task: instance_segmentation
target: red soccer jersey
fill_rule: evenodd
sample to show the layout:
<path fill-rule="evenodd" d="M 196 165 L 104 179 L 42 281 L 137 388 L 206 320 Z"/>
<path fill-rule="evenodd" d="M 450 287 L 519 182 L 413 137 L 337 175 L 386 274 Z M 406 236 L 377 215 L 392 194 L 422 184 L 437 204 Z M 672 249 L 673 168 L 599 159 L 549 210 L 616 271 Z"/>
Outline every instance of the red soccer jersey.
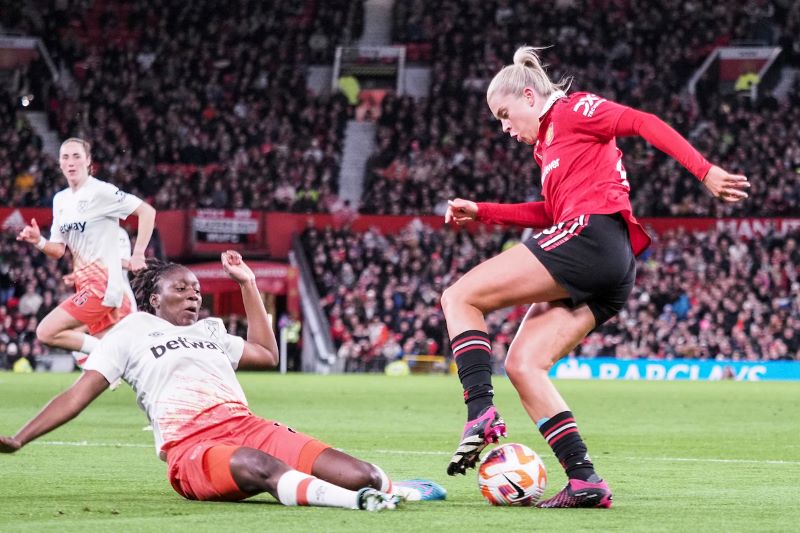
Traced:
<path fill-rule="evenodd" d="M 498 223 L 540 228 L 567 221 L 582 215 L 620 213 L 627 222 L 633 253 L 638 256 L 649 245 L 650 238 L 633 215 L 629 198 L 630 187 L 622 161 L 622 152 L 616 147 L 615 136 L 640 135 L 651 144 L 674 158 L 699 179 L 703 180 L 712 165 L 677 132 L 655 116 L 609 101 L 591 93 L 577 93 L 567 96 L 559 92 L 551 95 L 543 111 L 537 142 L 534 148 L 534 157 L 542 170 L 542 195 L 545 201 L 516 204 L 478 203 L 477 219 L 487 223 Z"/>
<path fill-rule="evenodd" d="M 633 215 L 629 197 L 630 187 L 622 161 L 622 154 L 615 142 L 616 125 L 622 113 L 628 108 L 590 93 L 578 92 L 556 100 L 541 121 L 537 143 L 534 149 L 534 156 L 542 171 L 542 194 L 547 212 L 555 223 L 566 221 L 584 214 L 610 214 L 619 212 L 627 221 L 633 251 L 637 255 L 649 245 L 651 239 Z"/>

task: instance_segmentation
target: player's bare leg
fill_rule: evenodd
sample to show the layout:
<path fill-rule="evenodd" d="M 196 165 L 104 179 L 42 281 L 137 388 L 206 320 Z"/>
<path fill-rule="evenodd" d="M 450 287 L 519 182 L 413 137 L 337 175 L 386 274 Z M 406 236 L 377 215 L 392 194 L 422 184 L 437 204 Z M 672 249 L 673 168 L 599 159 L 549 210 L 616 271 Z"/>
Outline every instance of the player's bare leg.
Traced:
<path fill-rule="evenodd" d="M 102 334 L 92 336 L 79 330 L 84 324 L 61 308 L 57 307 L 43 318 L 37 328 L 37 337 L 42 343 L 72 351 L 78 351 L 86 353 L 90 353 L 102 336 Z"/>
<path fill-rule="evenodd" d="M 415 501 L 424 500 L 442 500 L 446 498 L 446 490 L 438 484 L 430 480 L 418 479 L 393 482 L 379 466 L 358 459 L 336 449 L 328 448 L 321 452 L 315 461 L 312 468 L 312 475 L 341 487 L 356 490 L 363 487 L 371 487 L 386 493 L 398 495 L 403 499 Z"/>
<path fill-rule="evenodd" d="M 289 467 L 286 463 L 262 451 L 251 448 L 241 447 L 233 453 L 230 459 L 230 472 L 239 488 L 245 494 L 252 495 L 263 492 L 268 492 L 284 505 L 304 505 L 334 507 L 375 511 L 395 509 L 401 499 L 397 497 L 366 485 L 356 491 L 329 482 L 314 476 L 302 473 Z"/>
<path fill-rule="evenodd" d="M 566 290 L 557 283 L 547 270 L 525 245 L 520 244 L 475 267 L 442 294 L 442 303 L 455 360 L 457 365 L 467 407 L 467 422 L 462 431 L 461 440 L 447 468 L 448 475 L 464 474 L 468 468 L 474 467 L 482 450 L 491 442 L 496 442 L 506 434 L 506 426 L 493 404 L 493 391 L 491 383 L 491 342 L 484 319 L 486 313 L 509 306 L 562 299 L 568 296 Z"/>
<path fill-rule="evenodd" d="M 595 317 L 586 304 L 571 309 L 562 303 L 546 303 L 531 306 L 510 347 L 506 361 L 506 371 L 519 396 L 525 410 L 537 425 L 564 468 L 569 478 L 568 484 L 558 493 L 549 499 L 539 503 L 539 507 L 610 507 L 612 502 L 611 492 L 606 483 L 597 476 L 568 406 L 550 379 L 548 373 L 553 364 L 573 349 L 595 327 Z"/>

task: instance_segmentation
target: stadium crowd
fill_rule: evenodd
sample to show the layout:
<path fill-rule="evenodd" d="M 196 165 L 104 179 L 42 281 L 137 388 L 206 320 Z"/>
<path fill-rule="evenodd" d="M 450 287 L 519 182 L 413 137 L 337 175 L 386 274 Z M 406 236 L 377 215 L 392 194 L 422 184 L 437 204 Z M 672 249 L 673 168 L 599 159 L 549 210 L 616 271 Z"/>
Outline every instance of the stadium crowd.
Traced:
<path fill-rule="evenodd" d="M 538 197 L 538 170 L 526 148 L 501 137 L 485 106 L 483 92 L 490 76 L 508 57 L 516 44 L 530 40 L 530 28 L 541 28 L 536 42 L 556 44 L 544 54 L 555 78 L 574 76 L 573 90 L 589 90 L 662 116 L 716 163 L 751 176 L 753 201 L 733 206 L 713 202 L 683 169 L 639 139 L 620 140 L 633 185 L 632 202 L 638 215 L 780 216 L 800 210 L 800 190 L 795 180 L 800 163 L 800 88 L 795 87 L 785 105 L 768 96 L 755 105 L 746 99 L 709 97 L 700 106 L 681 96 L 689 76 L 714 46 L 742 42 L 782 45 L 784 62 L 800 66 L 800 49 L 792 38 L 800 28 L 800 5 L 779 0 L 666 2 L 644 6 L 639 1 L 554 1 L 548 10 L 536 2 L 394 2 L 394 41 L 425 48 L 432 70 L 431 97 L 419 101 L 389 94 L 382 102 L 376 151 L 369 161 L 362 213 L 443 214 L 447 198 L 458 196 L 490 201 L 522 201 Z M 359 36 L 363 26 L 363 3 L 357 0 L 266 5 L 250 0 L 234 1 L 224 13 L 213 0 L 192 3 L 191 8 L 173 2 L 110 1 L 57 5 L 38 18 L 21 8 L 9 9 L 0 20 L 18 31 L 43 36 L 57 62 L 64 62 L 77 82 L 72 94 L 54 87 L 43 97 L 51 123 L 61 136 L 83 135 L 93 140 L 97 175 L 151 201 L 157 209 L 207 207 L 322 212 L 338 209 L 337 184 L 345 121 L 355 113 L 343 96 L 313 97 L 305 88 L 305 65 L 330 62 L 334 45 Z M 47 205 L 53 191 L 53 163 L 34 148 L 16 163 L 19 187 L 10 187 L 16 205 Z M 2 116 L 4 130 L 23 117 Z M 764 168 L 763 159 L 776 162 Z"/>
<path fill-rule="evenodd" d="M 56 87 L 45 96 L 50 125 L 64 138 L 75 135 L 92 139 L 96 174 L 142 198 L 152 198 L 156 209 L 205 207 L 308 211 L 326 211 L 335 202 L 344 125 L 352 110 L 343 96 L 315 97 L 306 91 L 305 66 L 318 61 L 329 63 L 335 46 L 353 32 L 360 33 L 363 22 L 362 2 L 349 1 L 264 4 L 253 0 L 229 2 L 223 11 L 214 0 L 185 4 L 137 0 L 130 2 L 96 2 L 83 11 L 46 11 L 46 16 L 31 17 L 26 10 L 4 17 L 19 31 L 44 36 L 56 60 L 65 62 L 77 83 L 74 95 Z M 53 195 L 41 185 L 14 205 L 37 205 L 48 202 Z M 54 182 L 38 170 L 51 164 L 40 152 L 28 169 L 36 184 Z M 128 17 L 109 15 L 122 9 Z"/>
<path fill-rule="evenodd" d="M 542 53 L 554 80 L 573 75 L 572 90 L 588 91 L 658 115 L 687 137 L 710 159 L 733 171 L 744 173 L 753 180 L 752 201 L 734 206 L 713 202 L 684 169 L 640 139 L 623 139 L 619 143 L 626 155 L 626 168 L 632 182 L 632 203 L 639 215 L 777 216 L 800 210 L 800 191 L 795 177 L 800 164 L 800 131 L 798 127 L 800 92 L 796 86 L 786 104 L 766 95 L 757 105 L 744 98 L 707 95 L 701 106 L 683 95 L 688 78 L 716 46 L 740 43 L 784 46 L 782 60 L 789 65 L 800 66 L 800 49 L 795 37 L 800 29 L 800 4 L 766 0 L 713 2 L 709 0 L 646 3 L 635 1 L 559 1 L 543 3 L 507 1 L 451 2 L 395 2 L 395 41 L 429 47 L 432 70 L 430 98 L 421 101 L 389 95 L 382 102 L 376 151 L 370 161 L 362 213 L 444 214 L 447 199 L 456 196 L 483 201 L 523 201 L 538 198 L 539 171 L 527 147 L 503 138 L 485 103 L 484 93 L 492 74 L 509 61 L 517 44 L 554 44 Z"/>
<path fill-rule="evenodd" d="M 442 214 L 450 197 L 509 202 L 537 199 L 539 170 L 526 147 L 503 139 L 487 110 L 483 94 L 489 77 L 510 58 L 515 45 L 530 40 L 531 28 L 538 28 L 536 42 L 557 44 L 544 55 L 555 77 L 574 75 L 573 90 L 590 90 L 663 117 L 717 163 L 752 179 L 751 200 L 734 206 L 715 202 L 679 166 L 638 139 L 620 140 L 632 186 L 632 202 L 638 216 L 797 216 L 800 211 L 800 81 L 783 104 L 768 96 L 755 104 L 746 99 L 707 97 L 699 106 L 680 95 L 688 77 L 713 47 L 740 41 L 784 46 L 784 62 L 800 66 L 800 4 L 778 0 L 726 2 L 670 0 L 657 5 L 634 0 L 554 0 L 543 10 L 540 2 L 507 0 L 423 2 L 395 2 L 395 41 L 411 44 L 432 67 L 431 97 L 419 101 L 390 94 L 382 100 L 376 152 L 370 157 L 362 213 Z M 44 38 L 57 63 L 65 65 L 76 82 L 72 91 L 51 87 L 40 96 L 52 126 L 61 136 L 83 135 L 92 140 L 96 174 L 162 209 L 211 207 L 317 212 L 334 210 L 345 122 L 354 112 L 343 96 L 315 97 L 306 90 L 305 65 L 330 62 L 334 46 L 361 34 L 364 4 L 358 0 L 264 4 L 255 0 L 233 0 L 223 12 L 213 0 L 183 4 L 160 0 L 58 2 L 35 17 L 19 3 L 0 13 L 0 25 Z M 749 240 L 713 233 L 664 235 L 641 260 L 636 289 L 622 314 L 588 338 L 576 351 L 585 355 L 767 359 L 800 359 L 797 235 Z M 445 353 L 448 348 L 439 301 L 442 290 L 477 263 L 515 242 L 519 234 L 509 231 L 452 232 L 415 225 L 396 236 L 330 230 L 310 231 L 303 235 L 336 344 L 349 370 L 377 369 L 404 354 Z M 67 258 L 55 263 L 3 236 L 0 249 L 0 365 L 47 352 L 35 339 L 37 321 L 72 291 L 60 281 L 70 266 Z M 46 155 L 11 92 L 0 92 L 0 194 L 6 205 L 47 207 L 64 182 L 55 160 Z M 515 308 L 489 316 L 497 361 L 501 361 L 525 309 Z M 39 74 L 21 69 L 22 86 Z M 231 329 L 242 329 L 241 318 L 231 317 Z"/>
<path fill-rule="evenodd" d="M 71 272 L 71 263 L 68 252 L 60 261 L 50 260 L 26 243 L 16 241 L 11 233 L 4 233 L 0 241 L 0 369 L 10 369 L 19 359 L 26 359 L 32 368 L 36 367 L 38 357 L 50 351 L 36 339 L 36 329 L 40 321 L 63 300 L 73 295 L 73 288 L 66 285 L 63 280 L 64 276 Z"/>
<path fill-rule="evenodd" d="M 624 310 L 580 344 L 573 353 L 585 356 L 609 355 L 630 358 L 688 358 L 750 360 L 800 360 L 800 280 L 798 276 L 800 231 L 749 239 L 718 231 L 700 232 L 671 231 L 659 238 L 639 260 L 636 287 Z M 381 235 L 377 228 L 358 234 L 345 230 L 306 230 L 303 239 L 339 353 L 349 370 L 376 370 L 405 355 L 447 353 L 447 338 L 439 300 L 442 290 L 477 263 L 518 242 L 519 233 L 480 227 L 474 233 L 433 228 L 414 222 L 398 235 Z M 520 307 L 491 313 L 486 320 L 494 339 L 494 362 L 498 371 L 526 308 Z"/>

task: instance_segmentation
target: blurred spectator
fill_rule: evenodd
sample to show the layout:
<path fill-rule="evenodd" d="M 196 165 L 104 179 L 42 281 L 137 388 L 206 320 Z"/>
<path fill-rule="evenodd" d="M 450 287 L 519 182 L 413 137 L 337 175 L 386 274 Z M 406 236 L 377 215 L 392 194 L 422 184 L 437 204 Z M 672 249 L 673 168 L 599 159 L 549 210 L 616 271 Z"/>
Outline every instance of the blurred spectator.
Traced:
<path fill-rule="evenodd" d="M 771 234 L 749 240 L 714 231 L 695 233 L 674 230 L 656 239 L 652 247 L 640 258 L 636 287 L 621 314 L 587 337 L 573 352 L 578 355 L 599 356 L 752 360 L 800 359 L 800 272 L 799 230 L 785 235 Z M 442 289 L 483 259 L 518 241 L 515 232 L 477 228 L 475 233 L 445 229 L 436 230 L 414 222 L 398 235 L 381 235 L 375 228 L 358 235 L 348 230 L 307 228 L 302 238 L 339 353 L 349 371 L 378 370 L 401 355 L 446 353 L 448 342 L 439 300 Z M 522 306 L 490 313 L 485 320 L 494 338 L 493 359 L 495 370 L 501 373 L 505 355 L 526 309 Z"/>
<path fill-rule="evenodd" d="M 395 2 L 394 27 L 396 41 L 430 45 L 432 78 L 429 97 L 420 101 L 387 94 L 378 120 L 377 149 L 369 161 L 362 212 L 390 214 L 442 214 L 447 200 L 457 196 L 482 201 L 522 202 L 540 197 L 540 177 L 529 148 L 504 138 L 485 104 L 485 90 L 491 77 L 511 59 L 515 47 L 524 44 L 554 45 L 542 54 L 553 79 L 573 76 L 572 90 L 586 90 L 659 115 L 698 146 L 705 155 L 722 166 L 748 175 L 754 184 L 750 201 L 734 205 L 717 202 L 682 168 L 639 138 L 619 139 L 632 185 L 632 202 L 637 215 L 772 216 L 799 214 L 800 208 L 798 104 L 798 88 L 781 104 L 767 95 L 757 104 L 737 96 L 721 97 L 709 90 L 698 107 L 683 95 L 690 76 L 715 47 L 738 43 L 772 45 L 782 36 L 796 35 L 800 24 L 800 3 L 712 1 L 685 2 L 674 0 L 659 3 L 578 1 L 541 3 L 533 0 L 468 2 L 449 0 L 438 2 Z"/>
<path fill-rule="evenodd" d="M 327 211 L 336 198 L 339 165 L 345 121 L 352 112 L 343 95 L 315 98 L 306 91 L 305 66 L 314 61 L 330 62 L 336 45 L 359 36 L 362 26 L 362 0 L 263 4 L 254 0 L 234 0 L 221 9 L 215 0 L 203 0 L 190 4 L 117 0 L 96 5 L 90 3 L 71 6 L 68 14 L 59 8 L 42 9 L 35 18 L 30 11 L 13 9 L 0 15 L 0 22 L 43 37 L 58 61 L 73 73 L 78 84 L 77 95 L 53 90 L 49 107 L 50 122 L 62 138 L 81 134 L 92 139 L 96 174 L 151 203 L 158 209 L 207 207 L 307 211 Z M 58 175 L 46 174 L 54 162 L 32 147 L 29 158 L 23 157 L 26 147 L 36 141 L 22 119 L 16 127 L 13 99 L 0 97 L 2 124 L 0 161 L 12 160 L 17 164 L 8 183 L 2 183 L 13 205 L 48 205 L 55 191 L 42 188 L 59 182 Z"/>

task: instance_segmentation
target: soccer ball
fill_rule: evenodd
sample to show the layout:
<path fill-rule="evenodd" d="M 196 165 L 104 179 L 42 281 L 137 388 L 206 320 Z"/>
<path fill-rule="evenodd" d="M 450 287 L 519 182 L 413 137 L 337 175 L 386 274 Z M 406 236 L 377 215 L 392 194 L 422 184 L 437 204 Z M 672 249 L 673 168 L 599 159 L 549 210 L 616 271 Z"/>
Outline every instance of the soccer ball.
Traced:
<path fill-rule="evenodd" d="M 487 454 L 480 463 L 478 470 L 478 485 L 484 498 L 494 505 L 499 506 L 504 505 L 527 506 L 535 504 L 542 495 L 547 485 L 547 475 L 545 467 L 540 457 L 532 450 L 524 445 L 516 443 L 510 443 L 496 447 Z"/>

